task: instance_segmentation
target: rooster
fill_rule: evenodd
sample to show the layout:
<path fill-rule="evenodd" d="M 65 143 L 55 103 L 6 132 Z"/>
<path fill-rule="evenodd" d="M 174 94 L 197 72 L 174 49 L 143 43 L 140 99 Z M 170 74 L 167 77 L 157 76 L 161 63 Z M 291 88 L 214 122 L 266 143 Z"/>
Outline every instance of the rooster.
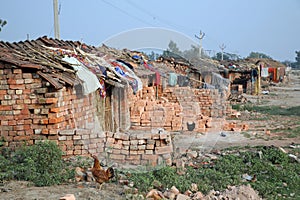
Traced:
<path fill-rule="evenodd" d="M 110 167 L 106 170 L 105 170 L 102 168 L 98 159 L 97 156 L 93 155 L 92 156 L 94 159 L 94 165 L 92 169 L 91 170 L 92 174 L 96 181 L 97 182 L 100 184 L 100 190 L 101 188 L 103 183 L 108 181 L 114 177 L 114 171 L 112 167 Z"/>

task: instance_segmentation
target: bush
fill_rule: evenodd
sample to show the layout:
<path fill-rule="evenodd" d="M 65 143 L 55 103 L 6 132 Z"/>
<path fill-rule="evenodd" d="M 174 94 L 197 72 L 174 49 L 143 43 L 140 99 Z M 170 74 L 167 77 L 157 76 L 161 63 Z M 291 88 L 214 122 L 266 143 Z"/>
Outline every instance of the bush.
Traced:
<path fill-rule="evenodd" d="M 5 170 L 1 170 L 0 177 L 2 173 L 2 178 L 9 179 L 13 178 L 19 180 L 31 181 L 37 186 L 47 186 L 61 183 L 66 181 L 74 176 L 74 171 L 68 169 L 66 165 L 62 159 L 62 152 L 60 148 L 53 142 L 49 141 L 39 142 L 34 145 L 30 146 L 23 146 L 17 149 L 8 156 L 6 158 L 3 156 L 0 157 L 0 166 L 6 166 Z"/>
<path fill-rule="evenodd" d="M 266 199 L 278 199 L 278 194 L 290 197 L 291 194 L 294 199 L 300 199 L 300 193 L 299 189 L 300 181 L 300 167 L 299 163 L 291 161 L 288 156 L 277 148 L 272 146 L 268 147 L 254 147 L 249 149 L 243 148 L 237 148 L 234 153 L 221 156 L 207 167 L 203 166 L 196 169 L 189 167 L 186 168 L 185 174 L 179 176 L 176 172 L 176 168 L 172 167 L 167 167 L 142 173 L 131 173 L 129 179 L 135 183 L 140 192 L 146 192 L 153 188 L 153 184 L 154 180 L 161 183 L 164 189 L 169 188 L 174 185 L 182 192 L 190 189 L 191 183 L 196 183 L 200 191 L 206 194 L 211 190 L 225 190 L 228 185 L 237 185 L 250 184 L 254 189 L 258 191 L 261 196 Z M 252 176 L 256 175 L 257 178 L 255 182 L 248 182 L 242 178 L 244 174 L 248 174 Z M 259 151 L 262 153 L 260 157 Z"/>

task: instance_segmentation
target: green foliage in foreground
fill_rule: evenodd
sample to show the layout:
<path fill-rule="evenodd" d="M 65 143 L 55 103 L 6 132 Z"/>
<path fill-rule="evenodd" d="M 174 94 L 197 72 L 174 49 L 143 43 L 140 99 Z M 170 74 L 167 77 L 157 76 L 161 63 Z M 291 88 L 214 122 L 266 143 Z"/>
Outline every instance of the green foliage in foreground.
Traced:
<path fill-rule="evenodd" d="M 243 105 L 237 104 L 238 105 L 233 105 L 232 108 L 238 110 L 242 111 L 243 110 L 253 111 L 271 115 L 277 115 L 290 116 L 294 115 L 295 116 L 300 116 L 300 106 L 297 106 L 286 108 L 278 106 L 259 106 L 251 104 L 247 104 Z"/>
<path fill-rule="evenodd" d="M 74 177 L 74 171 L 68 168 L 65 163 L 62 159 L 62 152 L 60 148 L 54 142 L 48 141 L 44 141 L 31 146 L 24 146 L 20 147 L 13 151 L 7 148 L 2 148 L 0 159 L 0 180 L 9 180 L 13 179 L 20 180 L 31 181 L 37 186 L 46 186 L 63 183 L 69 179 Z"/>
<path fill-rule="evenodd" d="M 209 166 L 203 165 L 200 168 L 196 169 L 188 167 L 184 175 L 178 175 L 175 167 L 165 167 L 160 169 L 156 169 L 148 172 L 132 172 L 129 179 L 134 182 L 136 187 L 142 192 L 146 192 L 155 187 L 156 187 L 158 181 L 164 189 L 172 187 L 174 185 L 182 192 L 190 189 L 191 183 L 196 183 L 200 191 L 206 193 L 211 190 L 224 190 L 229 185 L 235 185 L 250 184 L 264 198 L 269 199 L 279 199 L 283 198 L 300 199 L 300 192 L 299 188 L 300 182 L 300 164 L 290 160 L 287 154 L 284 153 L 276 148 L 270 147 L 257 147 L 255 148 L 241 151 L 236 154 L 222 156 Z M 250 182 L 246 181 L 242 178 L 243 174 L 256 175 L 257 179 L 255 182 Z M 261 158 L 258 152 L 261 152 Z"/>

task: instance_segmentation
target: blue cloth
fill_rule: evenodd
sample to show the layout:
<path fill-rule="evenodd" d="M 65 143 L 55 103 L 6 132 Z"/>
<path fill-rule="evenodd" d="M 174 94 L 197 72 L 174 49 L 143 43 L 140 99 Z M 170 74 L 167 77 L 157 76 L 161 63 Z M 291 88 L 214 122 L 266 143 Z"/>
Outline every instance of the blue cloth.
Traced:
<path fill-rule="evenodd" d="M 175 73 L 169 73 L 169 85 L 171 86 L 175 86 L 177 83 L 177 74 Z"/>
<path fill-rule="evenodd" d="M 133 55 L 132 58 L 136 60 L 138 60 L 143 59 L 141 57 L 137 55 Z"/>
<path fill-rule="evenodd" d="M 125 76 L 126 75 L 124 71 L 119 67 L 115 67 L 115 69 L 120 75 Z"/>

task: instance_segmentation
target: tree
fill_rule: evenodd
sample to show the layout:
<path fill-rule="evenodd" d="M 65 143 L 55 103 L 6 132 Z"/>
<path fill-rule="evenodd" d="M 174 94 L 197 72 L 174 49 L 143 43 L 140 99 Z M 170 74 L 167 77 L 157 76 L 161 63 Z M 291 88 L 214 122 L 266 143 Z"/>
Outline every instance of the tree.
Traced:
<path fill-rule="evenodd" d="M 182 55 L 182 53 L 177 46 L 177 44 L 173 41 L 171 40 L 168 45 L 168 49 L 167 50 L 175 54 Z"/>
<path fill-rule="evenodd" d="M 296 55 L 295 59 L 296 61 L 297 62 L 293 63 L 292 67 L 295 68 L 296 68 L 300 69 L 300 51 L 295 51 Z"/>
<path fill-rule="evenodd" d="M 191 45 L 191 49 L 187 50 L 186 49 L 183 53 L 183 57 L 187 59 L 187 60 L 191 60 L 195 58 L 198 58 L 199 56 L 199 47 L 197 47 L 193 45 Z"/>
<path fill-rule="evenodd" d="M 249 58 L 264 58 L 273 59 L 271 57 L 263 53 L 255 52 L 251 52 L 248 57 Z"/>
<path fill-rule="evenodd" d="M 5 20 L 0 19 L 0 33 L 2 29 L 7 23 L 7 21 Z"/>
<path fill-rule="evenodd" d="M 212 59 L 217 60 L 221 60 L 222 58 L 222 54 L 223 53 L 219 52 L 213 57 L 212 58 Z M 223 55 L 223 60 L 230 60 L 230 58 L 227 54 L 227 53 L 224 52 Z"/>
<path fill-rule="evenodd" d="M 153 51 L 152 50 L 150 54 L 147 54 L 147 56 L 148 56 L 150 60 L 155 60 L 160 56 L 162 55 Z"/>

